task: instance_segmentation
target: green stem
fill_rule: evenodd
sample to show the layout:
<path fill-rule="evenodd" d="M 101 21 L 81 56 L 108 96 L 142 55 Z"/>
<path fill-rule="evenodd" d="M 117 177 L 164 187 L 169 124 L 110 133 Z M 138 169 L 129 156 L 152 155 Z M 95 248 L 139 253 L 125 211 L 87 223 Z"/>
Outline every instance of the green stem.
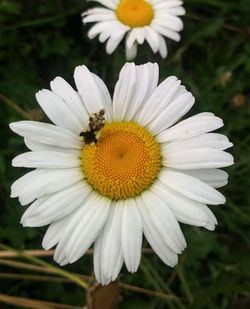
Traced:
<path fill-rule="evenodd" d="M 88 287 L 88 283 L 77 276 L 71 274 L 71 273 L 54 266 L 38 258 L 24 254 L 23 252 L 12 248 L 0 243 L 0 248 L 5 249 L 3 250 L 8 250 L 16 252 L 18 256 L 22 257 L 31 262 L 38 265 L 45 266 L 43 267 L 48 268 L 51 270 L 55 273 L 63 277 L 67 278 L 73 282 L 74 282 L 84 289 L 87 289 Z"/>
<path fill-rule="evenodd" d="M 13 101 L 1 93 L 0 94 L 0 100 L 4 101 L 3 102 L 14 110 L 19 114 L 25 118 L 30 119 L 28 120 L 33 120 L 32 116 L 21 108 Z"/>

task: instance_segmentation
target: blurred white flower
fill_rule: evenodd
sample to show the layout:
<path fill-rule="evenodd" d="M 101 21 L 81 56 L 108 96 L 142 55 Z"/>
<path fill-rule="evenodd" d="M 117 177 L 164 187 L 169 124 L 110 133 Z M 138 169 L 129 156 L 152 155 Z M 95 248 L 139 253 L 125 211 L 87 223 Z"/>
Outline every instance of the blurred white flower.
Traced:
<path fill-rule="evenodd" d="M 137 46 L 143 44 L 146 40 L 154 53 L 159 52 L 162 58 L 167 57 L 167 47 L 164 36 L 178 42 L 181 38 L 179 33 L 183 28 L 183 22 L 178 16 L 184 15 L 185 11 L 182 5 L 184 1 L 176 0 L 94 0 L 104 6 L 102 7 L 92 8 L 82 14 L 84 24 L 92 22 L 96 23 L 87 34 L 90 40 L 99 35 L 99 41 L 103 42 L 107 41 L 106 48 L 107 53 L 112 54 L 126 34 L 125 46 L 126 44 L 126 56 L 129 61 L 137 55 Z"/>
<path fill-rule="evenodd" d="M 216 205 L 225 203 L 225 197 L 215 189 L 227 184 L 228 174 L 218 168 L 225 167 L 233 164 L 233 157 L 224 150 L 232 146 L 226 136 L 216 133 L 208 133 L 223 126 L 222 120 L 211 113 L 200 113 L 185 120 L 179 121 L 190 109 L 194 103 L 194 98 L 175 76 L 170 76 L 158 85 L 158 65 L 150 63 L 138 66 L 128 62 L 122 69 L 112 99 L 103 81 L 84 66 L 76 67 L 74 76 L 78 93 L 63 79 L 57 76 L 51 83 L 51 90 L 41 90 L 36 95 L 39 104 L 53 124 L 30 121 L 21 121 L 9 124 L 12 130 L 23 137 L 26 144 L 30 151 L 22 154 L 13 159 L 12 166 L 36 168 L 19 179 L 11 187 L 11 197 L 18 197 L 22 205 L 32 204 L 25 212 L 21 220 L 23 226 L 36 227 L 49 225 L 43 240 L 43 246 L 46 250 L 57 245 L 54 258 L 61 265 L 74 262 L 84 255 L 88 248 L 94 243 L 94 269 L 97 280 L 104 285 L 116 279 L 124 262 L 129 272 L 136 272 L 140 262 L 143 233 L 158 256 L 168 265 L 172 267 L 177 264 L 178 256 L 187 246 L 178 222 L 180 222 L 213 230 L 218 222 L 206 204 Z"/>

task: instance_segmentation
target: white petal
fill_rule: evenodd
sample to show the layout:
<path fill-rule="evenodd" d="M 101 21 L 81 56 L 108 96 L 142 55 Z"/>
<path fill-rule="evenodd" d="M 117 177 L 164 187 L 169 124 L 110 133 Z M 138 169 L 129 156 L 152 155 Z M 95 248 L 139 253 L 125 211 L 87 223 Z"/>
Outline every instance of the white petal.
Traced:
<path fill-rule="evenodd" d="M 179 2 L 179 4 L 175 3 L 176 1 L 159 1 L 158 3 L 154 4 L 155 12 L 156 10 L 158 15 L 162 14 L 162 15 L 166 13 L 177 16 L 184 15 L 186 13 L 184 8 L 182 7 L 183 3 L 182 1 L 177 1 Z"/>
<path fill-rule="evenodd" d="M 147 66 L 149 73 L 149 80 L 147 88 L 147 92 L 145 96 L 144 101 L 148 100 L 154 92 L 157 87 L 159 79 L 159 67 L 157 63 L 153 63 L 153 65 L 150 63 L 148 63 Z"/>
<path fill-rule="evenodd" d="M 146 32 L 145 27 L 140 27 L 142 28 L 135 28 L 133 29 L 135 33 L 135 37 L 138 44 L 143 44 L 144 41 L 146 36 Z"/>
<path fill-rule="evenodd" d="M 195 149 L 190 149 L 178 151 L 174 151 L 170 150 L 164 151 L 164 156 L 163 165 L 173 168 L 180 169 L 196 169 L 217 168 L 226 167 L 232 165 L 234 162 L 232 155 L 224 151 L 208 148 L 193 148 Z"/>
<path fill-rule="evenodd" d="M 79 121 L 82 126 L 82 128 L 86 128 L 87 125 L 89 120 L 89 116 L 78 93 L 62 78 L 61 77 L 57 77 L 50 83 L 51 89 L 58 97 L 59 97 L 64 100 L 64 101 L 75 116 Z"/>
<path fill-rule="evenodd" d="M 92 75 L 99 89 L 101 96 L 104 101 L 105 104 L 103 105 L 107 107 L 108 113 L 106 113 L 105 117 L 106 119 L 108 114 L 108 117 L 113 117 L 109 115 L 109 114 L 112 109 L 112 100 L 108 89 L 107 88 L 107 87 L 103 81 L 100 77 L 93 73 L 92 74 Z"/>
<path fill-rule="evenodd" d="M 102 8 L 94 8 L 88 10 L 83 14 L 81 15 L 83 16 L 82 20 L 84 24 L 89 23 L 95 22 L 112 21 L 116 20 L 116 17 L 113 11 Z M 101 11 L 102 10 L 104 11 Z"/>
<path fill-rule="evenodd" d="M 191 93 L 186 91 L 185 93 L 179 96 L 170 103 L 148 126 L 149 130 L 154 134 L 158 134 L 164 130 L 165 130 L 171 126 L 175 123 L 189 111 L 193 105 L 195 101 L 194 97 Z"/>
<path fill-rule="evenodd" d="M 126 46 L 125 49 L 126 55 L 126 59 L 129 61 L 131 61 L 136 57 L 137 53 L 137 43 L 134 43 L 130 48 Z"/>
<path fill-rule="evenodd" d="M 201 169 L 193 170 L 189 169 L 191 170 L 182 170 L 182 172 L 189 175 L 199 179 L 200 180 L 215 188 L 219 188 L 225 186 L 228 182 L 228 175 L 225 171 L 217 169 Z"/>
<path fill-rule="evenodd" d="M 25 145 L 31 150 L 34 151 L 48 151 L 61 152 L 76 157 L 81 157 L 81 151 L 80 149 L 64 148 L 56 146 L 46 144 L 36 141 L 33 140 L 29 138 L 24 138 Z"/>
<path fill-rule="evenodd" d="M 138 209 L 134 199 L 129 199 L 124 201 L 124 208 L 122 220 L 122 229 L 121 227 L 122 232 L 121 236 L 122 240 L 122 247 L 125 264 L 126 264 L 128 271 L 132 272 L 136 272 L 139 266 L 141 257 L 142 235 L 142 223 L 141 216 Z"/>
<path fill-rule="evenodd" d="M 154 53 L 156 53 L 158 51 L 159 47 L 159 42 L 160 44 L 159 40 L 160 41 L 158 33 L 152 28 L 148 26 L 145 27 L 146 31 L 146 39 L 151 48 Z"/>
<path fill-rule="evenodd" d="M 183 235 L 179 225 L 172 212 L 171 211 L 161 198 L 149 191 L 145 191 L 141 196 L 143 200 L 149 214 L 152 219 L 153 224 L 160 234 L 164 235 L 164 240 L 171 250 L 177 253 L 181 253 L 184 249 L 186 247 L 186 243 Z"/>
<path fill-rule="evenodd" d="M 203 134 L 189 139 L 168 143 L 162 145 L 162 151 L 167 153 L 169 151 L 182 151 L 187 149 L 202 148 L 211 148 L 220 150 L 224 150 L 233 146 L 233 144 L 229 142 L 228 138 L 224 135 L 216 133 L 206 133 L 208 134 Z"/>
<path fill-rule="evenodd" d="M 154 30 L 160 34 L 177 42 L 179 42 L 181 38 L 179 33 L 173 30 L 166 27 L 164 27 L 161 25 L 152 21 L 151 25 L 150 25 Z"/>
<path fill-rule="evenodd" d="M 117 1 L 115 0 L 95 0 L 95 2 L 98 2 L 104 6 L 105 6 L 111 9 L 116 9 L 116 7 Z"/>
<path fill-rule="evenodd" d="M 168 53 L 168 51 L 166 43 L 163 37 L 159 34 L 159 50 L 160 54 L 163 59 L 167 57 Z"/>
<path fill-rule="evenodd" d="M 34 212 L 37 207 L 38 207 L 47 200 L 49 196 L 44 196 L 42 197 L 37 199 L 32 205 L 28 207 L 21 218 L 20 223 L 24 225 L 22 226 L 26 226 L 25 222 L 26 218 L 32 217 Z M 44 225 L 48 225 L 46 224 L 41 224 Z"/>
<path fill-rule="evenodd" d="M 178 255 L 168 247 L 164 239 L 165 234 L 161 234 L 158 229 L 154 224 L 152 221 L 152 218 L 144 202 L 141 198 L 142 197 L 138 197 L 136 200 L 138 207 L 142 217 L 143 227 L 143 231 L 146 238 L 148 242 L 156 253 L 162 260 L 164 263 L 172 267 L 176 265 L 178 261 Z"/>
<path fill-rule="evenodd" d="M 84 255 L 87 250 L 96 239 L 106 220 L 110 207 L 110 200 L 106 198 L 101 197 L 95 192 L 90 195 L 86 202 L 84 206 L 79 209 L 66 228 L 59 243 L 65 248 L 64 251 L 65 256 L 67 257 L 70 263 L 74 262 Z"/>
<path fill-rule="evenodd" d="M 177 0 L 170 0 L 166 1 L 162 0 L 149 0 L 152 4 L 153 2 L 153 7 L 158 10 L 160 9 L 164 10 L 165 9 L 170 10 L 168 9 L 174 7 L 178 6 L 181 6 L 183 3 L 183 1 Z"/>
<path fill-rule="evenodd" d="M 57 221 L 51 223 L 46 232 L 43 239 L 42 243 L 42 247 L 46 250 L 48 250 L 55 246 L 58 242 L 59 242 L 62 231 L 64 230 L 65 224 L 69 219 L 68 215 L 67 217 Z"/>
<path fill-rule="evenodd" d="M 94 271 L 96 279 L 100 284 L 105 285 L 109 284 L 111 282 L 111 278 L 108 278 L 104 276 L 103 269 L 103 258 L 102 260 L 103 252 L 103 231 L 101 231 L 95 242 L 94 247 Z"/>
<path fill-rule="evenodd" d="M 133 96 L 131 97 L 129 105 L 127 106 L 126 113 L 124 120 L 129 121 L 131 121 L 142 104 L 147 97 L 146 98 L 148 91 L 149 83 L 151 80 L 150 73 L 152 72 L 151 70 L 151 66 L 155 66 L 153 64 L 149 63 L 148 64 L 136 66 L 135 68 L 136 70 L 136 82 L 134 87 Z M 122 103 L 119 99 L 116 104 L 120 104 Z"/>
<path fill-rule="evenodd" d="M 82 164 L 81 163 L 80 159 L 74 156 L 65 153 L 49 151 L 35 151 L 37 152 L 30 151 L 32 152 L 27 152 L 20 155 L 19 155 L 12 160 L 12 165 L 16 167 L 40 168 L 69 168 L 78 167 Z"/>
<path fill-rule="evenodd" d="M 126 114 L 126 111 L 130 103 L 133 96 L 136 83 L 136 71 L 135 64 L 133 63 L 126 63 L 123 67 L 120 73 L 118 82 L 116 84 L 114 92 L 113 101 L 113 118 L 115 121 L 119 121 L 123 120 Z"/>
<path fill-rule="evenodd" d="M 103 82 L 100 88 L 100 81 L 98 82 L 91 72 L 88 70 L 86 66 L 82 65 L 83 66 L 77 66 L 74 73 L 74 77 L 77 88 L 80 94 L 84 104 L 87 110 L 90 114 L 97 113 L 104 108 L 105 112 L 105 117 L 107 120 L 111 120 L 111 102 L 107 101 L 106 89 L 104 95 Z"/>
<path fill-rule="evenodd" d="M 111 37 L 114 33 L 114 29 L 117 31 L 123 31 L 125 32 L 129 30 L 131 28 L 127 26 L 126 26 L 118 21 L 116 20 L 108 20 L 110 21 L 105 21 L 99 22 L 93 25 L 89 31 L 88 33 L 88 37 L 91 39 L 95 38 L 98 35 L 103 36 L 101 35 L 105 34 L 106 38 Z"/>
<path fill-rule="evenodd" d="M 24 137 L 29 138 L 35 141 L 38 141 L 45 144 L 67 148 L 80 149 L 82 148 L 82 144 L 81 139 L 79 136 L 72 133 L 66 129 L 55 126 L 50 124 L 32 121 L 21 121 L 15 122 L 10 124 L 10 128 L 16 133 Z"/>
<path fill-rule="evenodd" d="M 220 118 L 210 114 L 201 113 L 191 117 L 178 123 L 174 126 L 162 132 L 157 136 L 157 140 L 162 143 L 176 141 L 191 138 L 217 129 L 223 126 L 223 122 Z"/>
<path fill-rule="evenodd" d="M 22 177 L 15 181 L 11 187 L 11 197 L 19 197 L 21 204 L 24 205 L 28 204 L 36 198 L 50 194 L 61 190 L 70 186 L 79 181 L 83 178 L 83 174 L 80 168 L 75 168 L 73 169 L 61 169 L 57 170 L 51 169 L 43 169 L 35 170 L 26 174 Z"/>
<path fill-rule="evenodd" d="M 158 65 L 155 63 L 147 63 L 147 64 L 135 66 L 135 73 L 132 69 L 134 66 L 133 64 L 128 64 L 127 67 L 124 67 L 124 74 L 120 75 L 120 79 L 116 85 L 114 95 L 114 107 L 117 111 L 117 115 L 119 111 L 124 115 L 123 120 L 129 121 L 133 120 L 137 112 L 145 101 L 148 99 L 156 87 L 158 80 Z M 131 78 L 129 72 L 128 66 L 131 66 L 132 72 L 136 74 L 134 83 L 130 88 L 130 96 L 126 91 L 128 80 L 132 79 Z M 123 104 L 125 100 L 126 104 Z"/>
<path fill-rule="evenodd" d="M 106 50 L 107 54 L 112 54 L 115 50 L 122 40 L 125 34 L 125 31 L 121 32 L 123 33 L 119 33 L 110 37 L 107 42 L 106 46 Z"/>
<path fill-rule="evenodd" d="M 216 205 L 225 203 L 225 197 L 219 192 L 213 188 L 201 181 L 193 177 L 183 173 L 172 171 L 173 170 L 164 169 L 159 176 L 159 178 L 166 186 L 171 188 L 176 191 L 181 193 L 189 198 L 202 203 Z"/>
<path fill-rule="evenodd" d="M 147 125 L 165 109 L 171 101 L 171 100 L 178 89 L 180 85 L 180 81 L 178 81 L 176 77 L 172 76 L 163 81 L 155 90 L 151 96 L 143 106 L 141 110 L 138 114 L 137 120 L 142 126 L 146 126 Z"/>
<path fill-rule="evenodd" d="M 123 263 L 122 251 L 121 242 L 121 226 L 123 210 L 123 206 L 121 200 L 112 204 L 110 212 L 106 223 L 105 224 L 103 232 L 103 243 L 102 248 L 103 252 L 102 261 L 102 268 L 103 276 L 107 278 L 112 278 L 114 281 L 118 275 Z"/>
<path fill-rule="evenodd" d="M 65 102 L 65 101 L 58 97 L 56 94 L 51 91 L 45 89 L 36 93 L 36 98 L 39 104 L 46 114 L 51 121 L 55 124 L 60 127 L 65 128 L 77 134 L 79 134 L 82 130 L 82 125 L 78 119 L 72 111 Z"/>
<path fill-rule="evenodd" d="M 181 19 L 179 17 L 175 16 L 172 15 L 167 12 L 156 12 L 154 20 L 154 24 L 157 25 L 170 29 L 177 32 L 181 31 L 183 28 L 183 23 Z"/>
<path fill-rule="evenodd" d="M 51 222 L 59 220 L 73 212 L 77 208 L 83 204 L 85 199 L 87 198 L 91 191 L 90 187 L 84 182 L 80 181 L 80 182 L 75 184 L 68 188 L 55 193 L 50 196 L 42 203 L 33 208 L 33 212 L 28 214 L 28 216 L 24 214 L 22 218 L 22 223 L 26 226 L 34 227 L 46 225 L 51 223 Z"/>
<path fill-rule="evenodd" d="M 207 213 L 206 206 L 205 204 L 197 202 L 188 198 L 184 195 L 175 191 L 161 183 L 158 182 L 153 185 L 153 190 L 157 196 L 161 196 L 165 202 L 171 210 L 178 221 L 184 223 L 196 226 L 201 226 L 207 228 L 208 224 L 209 225 L 214 227 L 216 223 L 210 217 Z"/>
<path fill-rule="evenodd" d="M 137 33 L 135 29 L 136 28 L 132 28 L 128 33 L 126 37 L 125 43 L 125 47 L 129 49 L 135 44 L 136 44 L 136 37 Z"/>

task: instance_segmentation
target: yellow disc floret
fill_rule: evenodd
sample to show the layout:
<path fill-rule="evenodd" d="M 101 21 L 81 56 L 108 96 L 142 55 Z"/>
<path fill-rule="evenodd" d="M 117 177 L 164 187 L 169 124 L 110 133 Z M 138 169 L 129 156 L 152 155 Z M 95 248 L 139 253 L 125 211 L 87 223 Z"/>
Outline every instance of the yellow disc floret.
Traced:
<path fill-rule="evenodd" d="M 108 123 L 100 130 L 97 144 L 85 145 L 82 151 L 82 167 L 87 182 L 97 191 L 101 194 L 114 200 L 131 198 L 138 195 L 152 184 L 157 176 L 161 166 L 161 160 L 160 147 L 152 135 L 145 129 L 133 122 L 115 122 Z"/>
<path fill-rule="evenodd" d="M 142 27 L 150 24 L 154 16 L 154 12 L 152 6 L 147 1 L 143 0 L 121 0 L 119 5 L 117 6 L 116 13 L 118 19 L 124 24 L 131 27 Z"/>

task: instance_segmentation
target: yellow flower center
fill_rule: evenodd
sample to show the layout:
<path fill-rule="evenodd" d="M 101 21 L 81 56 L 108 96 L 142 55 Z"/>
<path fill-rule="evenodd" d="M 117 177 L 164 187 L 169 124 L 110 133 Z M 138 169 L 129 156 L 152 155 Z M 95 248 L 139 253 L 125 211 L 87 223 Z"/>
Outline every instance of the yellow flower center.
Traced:
<path fill-rule="evenodd" d="M 142 27 L 150 24 L 154 16 L 154 12 L 151 4 L 144 0 L 121 0 L 118 6 L 117 5 L 116 14 L 118 19 L 124 24 L 131 27 Z"/>
<path fill-rule="evenodd" d="M 96 144 L 85 145 L 82 151 L 82 166 L 85 177 L 88 183 L 97 191 L 101 194 L 114 200 L 131 198 L 138 195 L 152 184 L 157 176 L 161 166 L 161 160 L 160 147 L 152 135 L 145 129 L 133 122 L 115 122 L 107 123 L 99 132 L 99 137 Z"/>

